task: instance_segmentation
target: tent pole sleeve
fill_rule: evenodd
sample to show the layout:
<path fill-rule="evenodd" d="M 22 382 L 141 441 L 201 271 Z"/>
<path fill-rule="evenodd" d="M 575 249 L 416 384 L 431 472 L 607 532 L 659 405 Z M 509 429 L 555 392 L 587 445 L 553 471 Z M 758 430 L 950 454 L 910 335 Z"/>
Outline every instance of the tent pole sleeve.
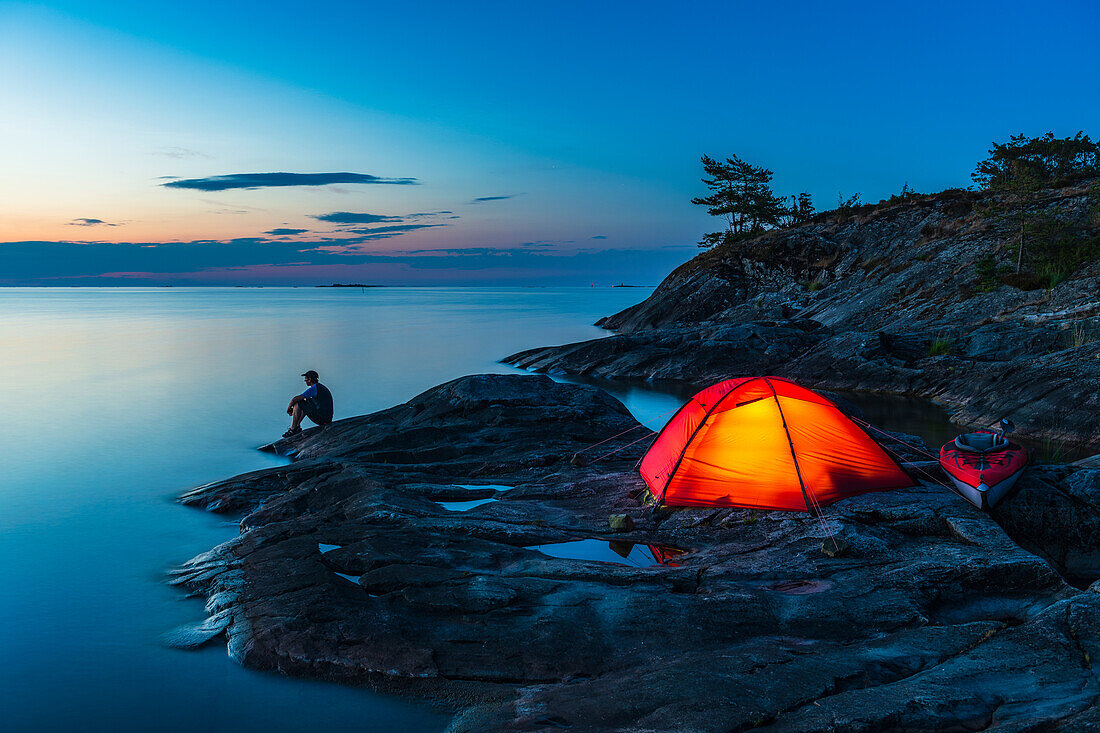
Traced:
<path fill-rule="evenodd" d="M 808 513 L 816 515 L 818 512 L 811 503 L 807 493 L 807 488 L 803 479 L 796 453 L 784 415 L 781 404 L 778 399 L 778 395 L 770 381 L 765 376 L 764 380 L 772 391 L 780 415 L 784 430 L 786 436 L 804 500 Z"/>

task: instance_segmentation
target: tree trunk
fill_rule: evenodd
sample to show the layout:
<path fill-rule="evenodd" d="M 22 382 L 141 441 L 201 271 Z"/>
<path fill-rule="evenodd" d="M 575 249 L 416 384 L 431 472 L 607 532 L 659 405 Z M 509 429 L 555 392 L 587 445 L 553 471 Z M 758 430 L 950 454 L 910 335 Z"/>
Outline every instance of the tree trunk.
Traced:
<path fill-rule="evenodd" d="M 1024 248 L 1024 220 L 1022 214 L 1019 220 L 1019 246 L 1018 259 L 1016 269 L 1016 274 L 1020 274 L 1022 267 L 1022 260 Z"/>

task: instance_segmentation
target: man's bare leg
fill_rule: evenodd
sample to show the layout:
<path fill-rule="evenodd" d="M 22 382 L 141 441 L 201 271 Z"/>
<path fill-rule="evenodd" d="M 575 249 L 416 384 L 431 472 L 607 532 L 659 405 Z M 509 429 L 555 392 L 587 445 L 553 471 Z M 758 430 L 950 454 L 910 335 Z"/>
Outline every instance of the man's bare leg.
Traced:
<path fill-rule="evenodd" d="M 291 430 L 294 431 L 298 430 L 305 414 L 300 404 L 294 404 L 291 414 L 293 419 L 292 420 Z"/>

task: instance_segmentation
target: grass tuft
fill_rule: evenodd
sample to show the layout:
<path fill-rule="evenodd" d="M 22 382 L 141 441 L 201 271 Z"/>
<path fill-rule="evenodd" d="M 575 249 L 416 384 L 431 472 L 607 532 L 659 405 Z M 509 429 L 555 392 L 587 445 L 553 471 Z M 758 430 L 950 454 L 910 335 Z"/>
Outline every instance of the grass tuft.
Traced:
<path fill-rule="evenodd" d="M 825 283 L 819 279 L 815 279 L 811 281 L 804 281 L 802 284 L 805 290 L 809 292 L 815 292 L 820 290 L 825 287 Z"/>
<path fill-rule="evenodd" d="M 1070 348 L 1077 348 L 1096 341 L 1098 337 L 1096 329 L 1085 321 L 1077 321 L 1070 329 L 1068 335 L 1068 340 Z"/>
<path fill-rule="evenodd" d="M 929 346 L 929 356 L 933 356 L 949 355 L 953 353 L 953 338 L 941 335 L 934 339 Z"/>

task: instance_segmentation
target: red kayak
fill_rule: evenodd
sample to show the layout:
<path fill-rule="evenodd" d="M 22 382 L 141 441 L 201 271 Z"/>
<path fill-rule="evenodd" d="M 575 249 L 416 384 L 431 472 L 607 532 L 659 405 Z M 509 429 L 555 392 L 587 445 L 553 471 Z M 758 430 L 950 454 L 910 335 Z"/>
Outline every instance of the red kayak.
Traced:
<path fill-rule="evenodd" d="M 941 448 L 939 462 L 954 484 L 961 495 L 980 509 L 987 510 L 996 505 L 1016 482 L 1028 462 L 1028 453 L 1025 448 L 1008 440 L 1004 435 L 985 430 L 961 435 Z"/>

